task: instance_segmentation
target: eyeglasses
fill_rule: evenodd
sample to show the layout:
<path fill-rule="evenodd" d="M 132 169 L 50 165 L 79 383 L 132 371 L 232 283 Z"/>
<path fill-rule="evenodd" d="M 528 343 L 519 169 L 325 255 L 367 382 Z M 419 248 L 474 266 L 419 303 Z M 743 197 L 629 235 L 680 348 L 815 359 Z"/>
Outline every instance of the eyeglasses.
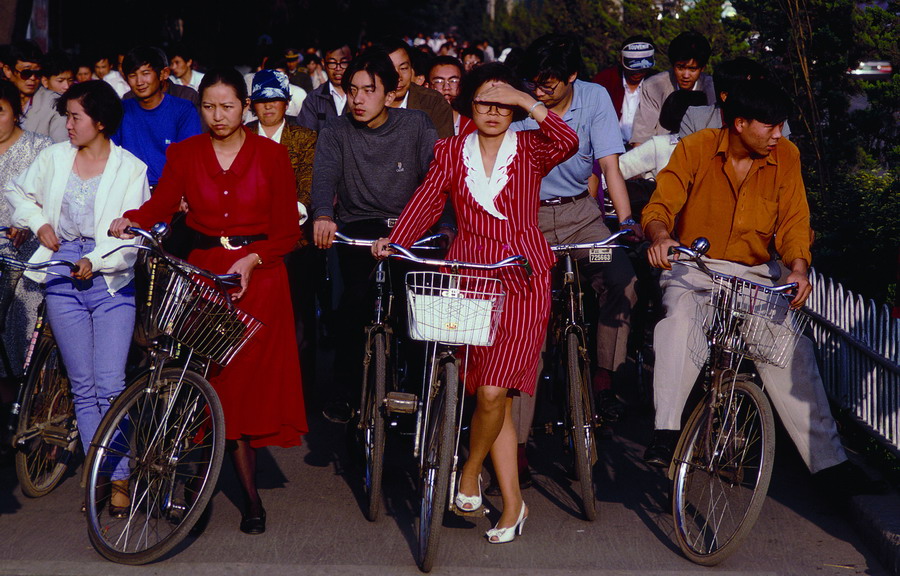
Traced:
<path fill-rule="evenodd" d="M 510 116 L 515 108 L 516 107 L 507 105 L 490 102 L 477 101 L 473 101 L 473 105 L 475 112 L 485 115 L 490 113 L 493 108 L 499 116 Z"/>
<path fill-rule="evenodd" d="M 547 96 L 553 94 L 558 87 L 563 81 L 557 81 L 557 83 L 551 87 L 544 84 L 538 84 L 534 82 L 525 80 L 524 83 L 525 87 L 531 92 L 535 94 L 538 90 Z"/>
<path fill-rule="evenodd" d="M 439 88 L 446 84 L 446 85 L 451 86 L 457 86 L 460 82 L 460 77 L 452 77 L 448 79 L 440 78 L 436 78 L 431 81 L 431 85 L 435 88 Z"/>
<path fill-rule="evenodd" d="M 35 70 L 31 69 L 21 70 L 15 69 L 16 74 L 20 76 L 24 80 L 28 80 L 34 77 L 40 78 L 43 75 L 41 70 Z"/>
<path fill-rule="evenodd" d="M 348 59 L 343 59 L 339 61 L 335 60 L 325 60 L 325 66 L 330 69 L 344 68 L 348 67 L 351 61 Z"/>

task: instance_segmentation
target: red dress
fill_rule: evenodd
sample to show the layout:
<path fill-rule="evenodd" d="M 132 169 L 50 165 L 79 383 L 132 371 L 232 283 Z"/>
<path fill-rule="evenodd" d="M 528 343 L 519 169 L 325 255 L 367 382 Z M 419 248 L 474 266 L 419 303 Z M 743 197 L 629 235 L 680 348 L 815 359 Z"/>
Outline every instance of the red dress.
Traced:
<path fill-rule="evenodd" d="M 492 263 L 514 255 L 524 255 L 532 265 L 533 275 L 525 281 L 525 275 L 511 267 L 498 272 L 470 270 L 461 271 L 467 275 L 500 277 L 507 295 L 494 343 L 491 347 L 470 347 L 466 378 L 477 386 L 487 385 L 515 389 L 533 396 L 536 384 L 539 355 L 545 336 L 550 307 L 550 270 L 557 260 L 537 224 L 541 180 L 554 167 L 576 152 L 578 144 L 577 134 L 551 111 L 538 130 L 517 132 L 516 152 L 507 171 L 510 179 L 494 201 L 496 207 L 507 219 L 496 218 L 475 201 L 466 184 L 467 169 L 463 160 L 463 149 L 467 136 L 461 135 L 439 140 L 434 147 L 435 156 L 425 179 L 403 211 L 390 236 L 390 241 L 408 247 L 439 217 L 449 193 L 456 213 L 458 232 L 446 258 L 476 263 Z"/>
<path fill-rule="evenodd" d="M 210 236 L 267 235 L 267 239 L 233 251 L 218 247 L 190 252 L 189 262 L 218 274 L 225 274 L 236 260 L 256 252 L 263 262 L 253 272 L 247 292 L 236 305 L 265 324 L 251 341 L 211 381 L 222 403 L 226 422 L 226 438 L 233 439 L 249 436 L 253 447 L 299 445 L 307 427 L 295 330 L 287 277 L 283 256 L 293 249 L 300 236 L 295 180 L 286 149 L 279 144 L 245 131 L 246 139 L 229 170 L 222 170 L 208 134 L 202 134 L 168 146 L 166 164 L 154 194 L 141 208 L 127 212 L 124 216 L 146 228 L 160 221 L 169 221 L 184 197 L 189 206 L 186 222 L 190 228 Z"/>

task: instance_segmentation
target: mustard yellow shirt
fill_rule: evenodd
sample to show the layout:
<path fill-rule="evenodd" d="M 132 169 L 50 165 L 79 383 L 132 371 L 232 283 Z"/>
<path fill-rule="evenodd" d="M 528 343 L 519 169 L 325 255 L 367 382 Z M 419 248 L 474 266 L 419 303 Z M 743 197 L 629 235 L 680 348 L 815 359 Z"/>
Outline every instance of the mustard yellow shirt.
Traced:
<path fill-rule="evenodd" d="M 701 236 L 708 238 L 711 245 L 708 255 L 713 258 L 754 266 L 771 260 L 769 247 L 774 237 L 774 247 L 787 265 L 799 257 L 811 263 L 810 244 L 810 215 L 800 168 L 800 156 L 797 147 L 787 139 L 781 139 L 773 152 L 767 157 L 755 159 L 744 181 L 740 183 L 728 158 L 728 129 L 706 129 L 683 138 L 676 147 L 667 166 L 657 175 L 657 188 L 642 213 L 642 224 L 660 220 L 677 240 L 686 245 Z"/>

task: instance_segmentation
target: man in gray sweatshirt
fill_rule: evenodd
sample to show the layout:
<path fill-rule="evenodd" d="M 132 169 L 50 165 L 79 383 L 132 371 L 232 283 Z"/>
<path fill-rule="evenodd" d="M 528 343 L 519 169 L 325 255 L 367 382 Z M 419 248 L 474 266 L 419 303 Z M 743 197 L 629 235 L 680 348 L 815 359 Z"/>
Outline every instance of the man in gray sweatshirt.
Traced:
<path fill-rule="evenodd" d="M 312 217 L 314 221 L 314 243 L 321 249 L 331 248 L 337 230 L 351 237 L 373 239 L 387 236 L 392 226 L 426 173 L 432 158 L 437 133 L 429 117 L 423 111 L 390 108 L 399 78 L 388 55 L 382 51 L 372 50 L 353 61 L 341 80 L 348 99 L 345 114 L 329 120 L 319 133 L 315 154 L 312 187 Z M 324 410 L 325 417 L 334 422 L 345 423 L 352 418 L 359 398 L 364 341 L 364 326 L 371 317 L 370 275 L 375 264 L 369 251 L 354 247 L 340 246 L 339 263 L 344 290 L 338 311 L 339 349 L 336 360 L 335 380 Z M 401 284 L 393 290 L 403 292 Z"/>

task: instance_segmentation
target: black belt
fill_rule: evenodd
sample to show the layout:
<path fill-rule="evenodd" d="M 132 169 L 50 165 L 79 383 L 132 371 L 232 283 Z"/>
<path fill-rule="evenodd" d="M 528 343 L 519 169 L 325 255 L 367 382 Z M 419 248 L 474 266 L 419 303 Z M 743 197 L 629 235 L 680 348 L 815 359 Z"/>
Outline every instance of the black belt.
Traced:
<path fill-rule="evenodd" d="M 589 196 L 589 191 L 585 191 L 575 196 L 555 197 L 550 199 L 544 200 L 540 200 L 540 206 L 553 206 L 564 205 L 585 198 Z"/>
<path fill-rule="evenodd" d="M 208 249 L 220 246 L 230 250 L 236 250 L 240 248 L 268 238 L 266 234 L 236 236 L 210 236 L 196 231 L 194 245 L 194 249 Z"/>

